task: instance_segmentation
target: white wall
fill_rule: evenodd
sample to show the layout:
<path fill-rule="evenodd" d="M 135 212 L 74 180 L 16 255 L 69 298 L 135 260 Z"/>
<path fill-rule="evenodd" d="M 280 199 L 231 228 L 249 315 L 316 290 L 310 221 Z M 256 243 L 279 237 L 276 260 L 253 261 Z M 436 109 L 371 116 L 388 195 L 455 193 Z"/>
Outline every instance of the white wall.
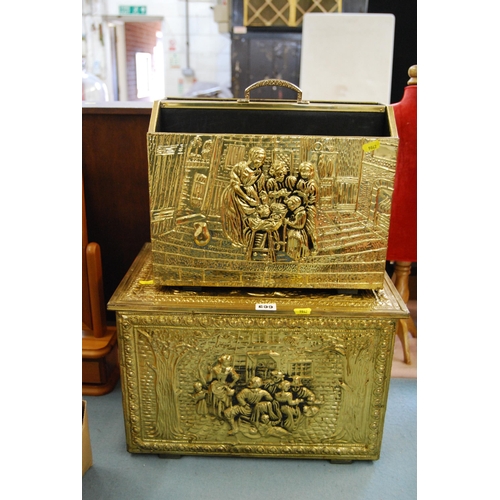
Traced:
<path fill-rule="evenodd" d="M 230 33 L 223 34 L 219 33 L 219 25 L 214 20 L 212 7 L 223 0 L 189 0 L 189 66 L 194 72 L 194 79 L 183 75 L 182 70 L 187 67 L 186 4 L 184 0 L 133 0 L 82 0 L 84 5 L 91 3 L 96 11 L 96 4 L 100 4 L 99 9 L 103 16 L 119 16 L 119 5 L 138 5 L 147 7 L 147 16 L 140 16 L 146 20 L 148 16 L 163 17 L 162 29 L 165 58 L 165 96 L 176 96 L 181 95 L 190 88 L 193 82 L 210 82 L 229 88 L 231 83 Z M 88 68 L 96 66 L 106 65 L 105 60 L 97 63 L 89 61 Z M 90 55 L 99 57 L 101 50 L 89 50 Z M 103 74 L 107 74 L 108 69 L 104 68 Z"/>

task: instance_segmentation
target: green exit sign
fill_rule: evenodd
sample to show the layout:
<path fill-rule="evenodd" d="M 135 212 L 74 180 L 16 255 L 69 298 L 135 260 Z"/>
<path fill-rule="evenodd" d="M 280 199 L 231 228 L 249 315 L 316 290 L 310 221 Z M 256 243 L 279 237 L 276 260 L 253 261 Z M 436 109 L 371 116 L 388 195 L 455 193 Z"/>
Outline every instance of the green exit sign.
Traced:
<path fill-rule="evenodd" d="M 146 15 L 147 11 L 147 7 L 145 6 L 119 6 L 119 14 L 122 15 Z"/>

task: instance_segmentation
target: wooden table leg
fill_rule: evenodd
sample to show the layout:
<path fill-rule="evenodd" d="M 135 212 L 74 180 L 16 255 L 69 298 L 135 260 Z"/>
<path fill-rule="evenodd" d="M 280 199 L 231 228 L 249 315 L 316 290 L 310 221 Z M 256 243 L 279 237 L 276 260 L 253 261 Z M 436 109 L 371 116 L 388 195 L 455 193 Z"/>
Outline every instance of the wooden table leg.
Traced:
<path fill-rule="evenodd" d="M 392 280 L 405 303 L 408 303 L 410 293 L 409 286 L 409 278 L 411 271 L 411 262 L 403 261 L 395 261 L 395 268 L 392 276 Z M 407 364 L 411 364 L 411 359 L 408 335 L 409 332 L 415 339 L 417 335 L 415 323 L 411 317 L 410 318 L 398 321 L 397 334 L 401 341 L 403 346 L 404 362 Z"/>

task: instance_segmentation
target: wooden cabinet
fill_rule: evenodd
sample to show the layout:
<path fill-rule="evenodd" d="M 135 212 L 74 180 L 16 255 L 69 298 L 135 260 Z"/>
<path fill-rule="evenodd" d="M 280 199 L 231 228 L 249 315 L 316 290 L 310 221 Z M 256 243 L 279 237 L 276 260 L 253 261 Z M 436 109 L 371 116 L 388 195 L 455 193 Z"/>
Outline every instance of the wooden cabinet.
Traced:
<path fill-rule="evenodd" d="M 119 377 L 117 354 L 115 315 L 106 311 L 106 304 L 144 243 L 150 240 L 147 148 L 146 144 L 151 108 L 151 103 L 128 107 L 86 106 L 82 107 L 82 172 L 84 187 L 83 201 L 82 278 L 83 289 L 82 306 L 82 393 L 88 395 L 102 395 L 113 389 Z"/>
<path fill-rule="evenodd" d="M 147 106 L 137 107 L 82 107 L 82 171 L 85 188 L 85 198 L 87 219 L 88 241 L 99 243 L 102 259 L 104 299 L 106 303 L 118 285 L 144 243 L 150 240 L 147 144 L 147 132 L 151 111 L 151 102 Z M 107 313 L 107 322 L 114 322 L 114 314 Z"/>

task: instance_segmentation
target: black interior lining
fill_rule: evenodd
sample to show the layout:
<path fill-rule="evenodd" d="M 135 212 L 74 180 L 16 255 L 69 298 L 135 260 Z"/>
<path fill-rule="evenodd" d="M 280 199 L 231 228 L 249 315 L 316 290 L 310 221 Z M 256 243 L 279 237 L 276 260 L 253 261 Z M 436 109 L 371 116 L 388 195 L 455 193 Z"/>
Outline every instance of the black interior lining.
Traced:
<path fill-rule="evenodd" d="M 339 112 L 333 111 L 329 112 L 307 111 L 247 109 L 226 109 L 160 108 L 160 127 L 159 132 L 207 134 L 234 134 L 301 135 L 391 137 L 386 113 L 378 112 L 358 112 L 346 111 Z"/>

